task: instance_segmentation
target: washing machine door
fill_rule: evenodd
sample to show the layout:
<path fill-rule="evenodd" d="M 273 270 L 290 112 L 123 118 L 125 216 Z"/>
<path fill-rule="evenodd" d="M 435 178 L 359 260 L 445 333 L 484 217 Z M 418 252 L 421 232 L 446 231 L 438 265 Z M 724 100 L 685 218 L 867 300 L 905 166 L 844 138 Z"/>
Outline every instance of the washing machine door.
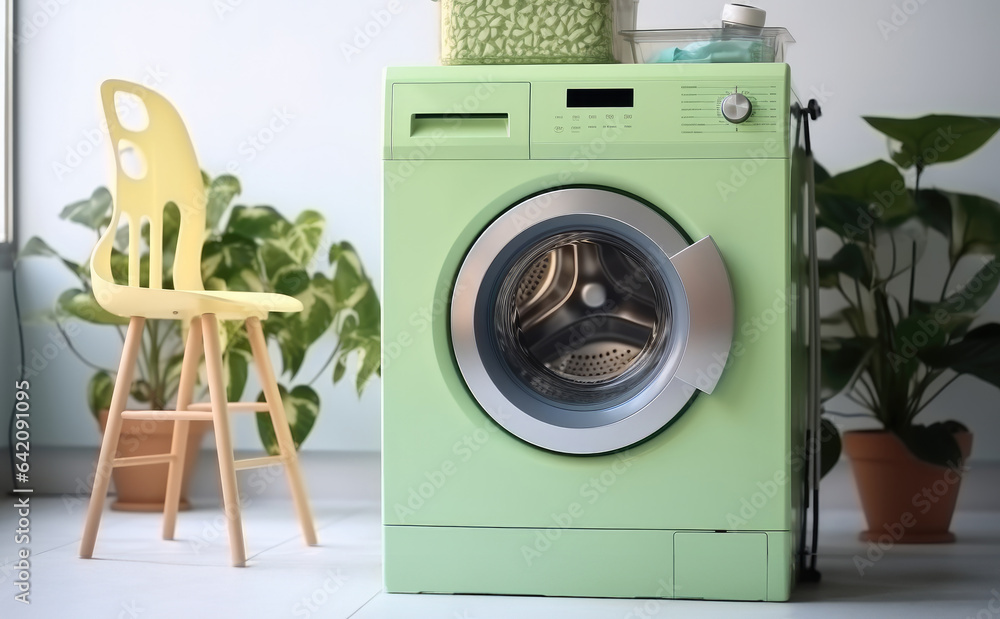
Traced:
<path fill-rule="evenodd" d="M 711 394 L 722 374 L 733 337 L 734 307 L 731 284 L 722 258 L 711 236 L 692 243 L 662 213 L 632 197 L 604 189 L 567 188 L 536 195 L 512 207 L 486 229 L 468 252 L 457 278 L 451 306 L 452 347 L 463 378 L 485 412 L 510 433 L 537 447 L 566 454 L 598 454 L 622 449 L 656 434 L 684 410 L 698 391 Z"/>

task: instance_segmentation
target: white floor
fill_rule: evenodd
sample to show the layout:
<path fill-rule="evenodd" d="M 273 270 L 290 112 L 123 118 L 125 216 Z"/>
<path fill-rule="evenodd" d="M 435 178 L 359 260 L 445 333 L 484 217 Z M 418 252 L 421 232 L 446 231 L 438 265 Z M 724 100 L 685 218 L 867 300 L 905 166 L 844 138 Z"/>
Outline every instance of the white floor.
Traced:
<path fill-rule="evenodd" d="M 893 547 L 860 575 L 853 558 L 867 551 L 856 535 L 862 524 L 845 470 L 838 469 L 825 488 L 820 561 L 823 583 L 800 586 L 787 604 L 482 596 L 407 595 L 387 594 L 382 590 L 379 504 L 372 499 L 315 500 L 321 547 L 303 547 L 289 502 L 265 495 L 249 501 L 244 518 L 251 561 L 247 570 L 228 567 L 228 547 L 221 512 L 202 500 L 202 507 L 180 515 L 177 542 L 159 541 L 160 516 L 106 511 L 94 561 L 77 558 L 84 503 L 71 497 L 33 497 L 31 520 L 31 606 L 13 602 L 13 498 L 0 511 L 0 611 L 0 617 L 102 618 L 259 617 L 496 619 L 545 617 L 638 619 L 648 617 L 855 617 L 1000 618 L 1000 512 L 995 501 L 984 500 L 983 492 L 996 497 L 998 466 L 972 469 L 953 526 L 960 539 L 955 545 Z M 337 477 L 330 461 L 306 461 L 311 479 Z M 363 458 L 360 466 L 377 467 L 377 459 Z M 372 479 L 378 471 L 368 471 L 364 478 Z"/>

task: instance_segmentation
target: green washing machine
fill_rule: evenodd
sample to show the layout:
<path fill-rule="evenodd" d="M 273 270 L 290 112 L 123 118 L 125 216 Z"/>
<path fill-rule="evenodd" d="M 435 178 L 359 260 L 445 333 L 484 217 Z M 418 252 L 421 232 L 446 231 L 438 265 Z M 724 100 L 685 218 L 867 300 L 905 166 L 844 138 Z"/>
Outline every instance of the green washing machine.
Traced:
<path fill-rule="evenodd" d="M 787 600 L 796 577 L 809 461 L 806 443 L 811 365 L 807 342 L 808 239 L 797 123 L 787 64 L 394 67 L 386 72 L 384 144 L 383 470 L 385 585 L 389 592 L 760 600 Z"/>

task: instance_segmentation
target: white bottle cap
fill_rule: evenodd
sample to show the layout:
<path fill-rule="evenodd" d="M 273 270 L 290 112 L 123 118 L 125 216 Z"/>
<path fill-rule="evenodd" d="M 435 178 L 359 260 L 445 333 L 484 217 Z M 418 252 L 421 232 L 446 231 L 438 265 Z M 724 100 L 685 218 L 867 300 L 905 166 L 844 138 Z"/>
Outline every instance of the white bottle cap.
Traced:
<path fill-rule="evenodd" d="M 724 5 L 721 18 L 724 25 L 744 26 L 760 28 L 764 27 L 766 15 L 766 11 L 749 5 L 731 3 Z"/>

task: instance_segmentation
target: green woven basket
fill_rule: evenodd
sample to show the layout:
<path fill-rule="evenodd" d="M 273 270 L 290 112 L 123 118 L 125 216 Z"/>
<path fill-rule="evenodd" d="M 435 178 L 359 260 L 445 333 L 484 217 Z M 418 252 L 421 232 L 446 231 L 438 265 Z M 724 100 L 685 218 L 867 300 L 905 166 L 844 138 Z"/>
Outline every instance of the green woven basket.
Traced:
<path fill-rule="evenodd" d="M 614 17 L 611 0 L 440 0 L 442 25 L 441 36 L 441 62 L 447 65 L 484 64 L 614 63 Z"/>

